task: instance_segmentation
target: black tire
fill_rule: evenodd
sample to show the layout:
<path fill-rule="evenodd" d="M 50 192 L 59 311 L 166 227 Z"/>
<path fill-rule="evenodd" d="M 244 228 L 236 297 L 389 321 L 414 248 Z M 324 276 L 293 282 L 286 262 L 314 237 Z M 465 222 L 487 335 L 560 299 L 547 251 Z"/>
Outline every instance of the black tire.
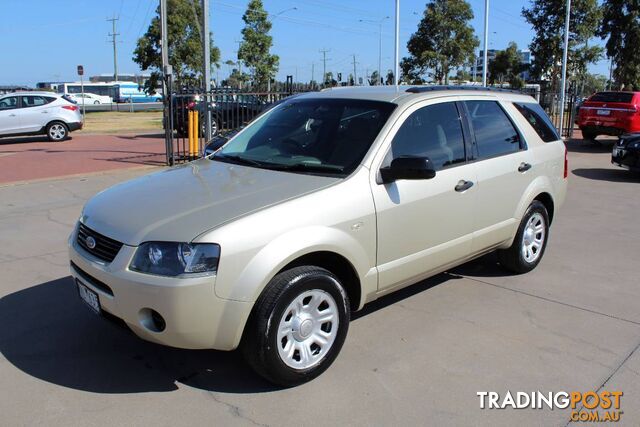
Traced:
<path fill-rule="evenodd" d="M 519 274 L 525 273 L 534 269 L 540 262 L 544 254 L 549 236 L 549 218 L 547 210 L 541 202 L 534 200 L 526 211 L 519 226 L 518 231 L 511 246 L 507 249 L 498 251 L 498 259 L 503 268 L 511 272 Z M 535 254 L 535 258 L 528 262 L 523 251 L 523 247 L 525 244 L 525 234 L 529 221 L 534 217 L 543 219 L 543 240 L 540 247 Z M 531 239 L 531 234 L 526 238 Z"/>
<path fill-rule="evenodd" d="M 219 132 L 220 128 L 219 125 L 220 123 L 217 117 L 213 116 L 211 118 L 211 136 L 212 138 L 216 136 Z M 201 125 L 201 136 L 206 136 L 206 121 L 204 115 L 203 115 L 199 118 Z"/>
<path fill-rule="evenodd" d="M 267 286 L 257 301 L 245 329 L 241 347 L 245 360 L 258 374 L 272 383 L 287 387 L 298 385 L 310 381 L 325 371 L 335 360 L 343 344 L 347 334 L 350 316 L 350 307 L 348 297 L 337 277 L 325 269 L 314 266 L 302 266 L 285 271 L 275 276 Z M 296 369 L 287 365 L 280 355 L 278 345 L 286 349 L 284 341 L 278 342 L 278 328 L 292 302 L 303 294 L 310 291 L 319 292 L 332 296 L 337 310 L 338 326 L 332 343 L 321 358 L 316 361 L 314 365 L 304 369 Z"/>
<path fill-rule="evenodd" d="M 93 104 L 96 105 L 100 104 L 100 103 L 97 99 L 96 102 L 95 100 Z"/>
<path fill-rule="evenodd" d="M 67 125 L 64 123 L 59 121 L 55 121 L 48 124 L 46 128 L 46 134 L 50 142 L 59 142 L 63 141 L 68 138 L 69 132 Z"/>

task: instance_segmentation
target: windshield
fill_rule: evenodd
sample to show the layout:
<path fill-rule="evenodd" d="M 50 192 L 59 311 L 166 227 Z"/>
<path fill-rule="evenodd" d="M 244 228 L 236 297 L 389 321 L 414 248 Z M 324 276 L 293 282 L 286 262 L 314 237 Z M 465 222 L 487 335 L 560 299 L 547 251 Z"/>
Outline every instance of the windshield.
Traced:
<path fill-rule="evenodd" d="M 347 176 L 358 166 L 382 127 L 395 107 L 393 103 L 348 99 L 295 99 L 277 106 L 249 126 L 214 155 L 213 159 L 252 166 L 293 172 L 340 176 Z"/>

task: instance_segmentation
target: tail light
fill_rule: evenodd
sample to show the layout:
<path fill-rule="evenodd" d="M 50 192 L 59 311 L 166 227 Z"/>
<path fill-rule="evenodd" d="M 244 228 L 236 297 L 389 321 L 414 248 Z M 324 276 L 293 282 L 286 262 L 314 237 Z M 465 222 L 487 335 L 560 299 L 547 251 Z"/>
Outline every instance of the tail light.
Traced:
<path fill-rule="evenodd" d="M 568 151 L 565 145 L 564 163 L 564 170 L 563 177 L 565 180 L 568 176 Z"/>
<path fill-rule="evenodd" d="M 78 106 L 76 105 L 64 105 L 60 107 L 71 111 L 75 111 L 78 110 Z"/>

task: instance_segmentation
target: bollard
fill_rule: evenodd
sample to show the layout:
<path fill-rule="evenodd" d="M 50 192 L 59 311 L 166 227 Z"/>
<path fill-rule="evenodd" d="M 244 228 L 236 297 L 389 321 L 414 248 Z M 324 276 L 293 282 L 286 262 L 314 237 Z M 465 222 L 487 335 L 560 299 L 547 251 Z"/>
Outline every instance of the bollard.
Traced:
<path fill-rule="evenodd" d="M 194 141 L 190 155 L 192 159 L 194 159 L 198 157 L 199 149 L 199 115 L 198 111 L 193 111 L 194 117 L 194 126 L 193 124 L 194 129 L 193 134 L 194 132 Z"/>
<path fill-rule="evenodd" d="M 190 157 L 192 152 L 192 148 L 194 144 L 194 111 L 190 110 L 188 112 L 188 145 L 189 149 L 188 156 Z"/>

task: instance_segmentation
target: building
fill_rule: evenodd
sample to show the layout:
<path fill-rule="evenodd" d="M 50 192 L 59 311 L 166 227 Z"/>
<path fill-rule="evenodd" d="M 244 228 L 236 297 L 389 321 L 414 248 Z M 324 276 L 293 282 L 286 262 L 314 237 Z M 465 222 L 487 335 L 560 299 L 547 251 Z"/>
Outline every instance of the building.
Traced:
<path fill-rule="evenodd" d="M 0 95 L 3 94 L 15 92 L 20 91 L 29 91 L 33 90 L 33 89 L 26 86 L 16 85 L 0 85 Z"/>
<path fill-rule="evenodd" d="M 58 91 L 58 87 L 63 84 L 66 83 L 71 83 L 68 81 L 46 81 L 44 82 L 40 82 L 36 83 L 36 89 L 41 90 L 50 90 L 56 92 Z"/>

